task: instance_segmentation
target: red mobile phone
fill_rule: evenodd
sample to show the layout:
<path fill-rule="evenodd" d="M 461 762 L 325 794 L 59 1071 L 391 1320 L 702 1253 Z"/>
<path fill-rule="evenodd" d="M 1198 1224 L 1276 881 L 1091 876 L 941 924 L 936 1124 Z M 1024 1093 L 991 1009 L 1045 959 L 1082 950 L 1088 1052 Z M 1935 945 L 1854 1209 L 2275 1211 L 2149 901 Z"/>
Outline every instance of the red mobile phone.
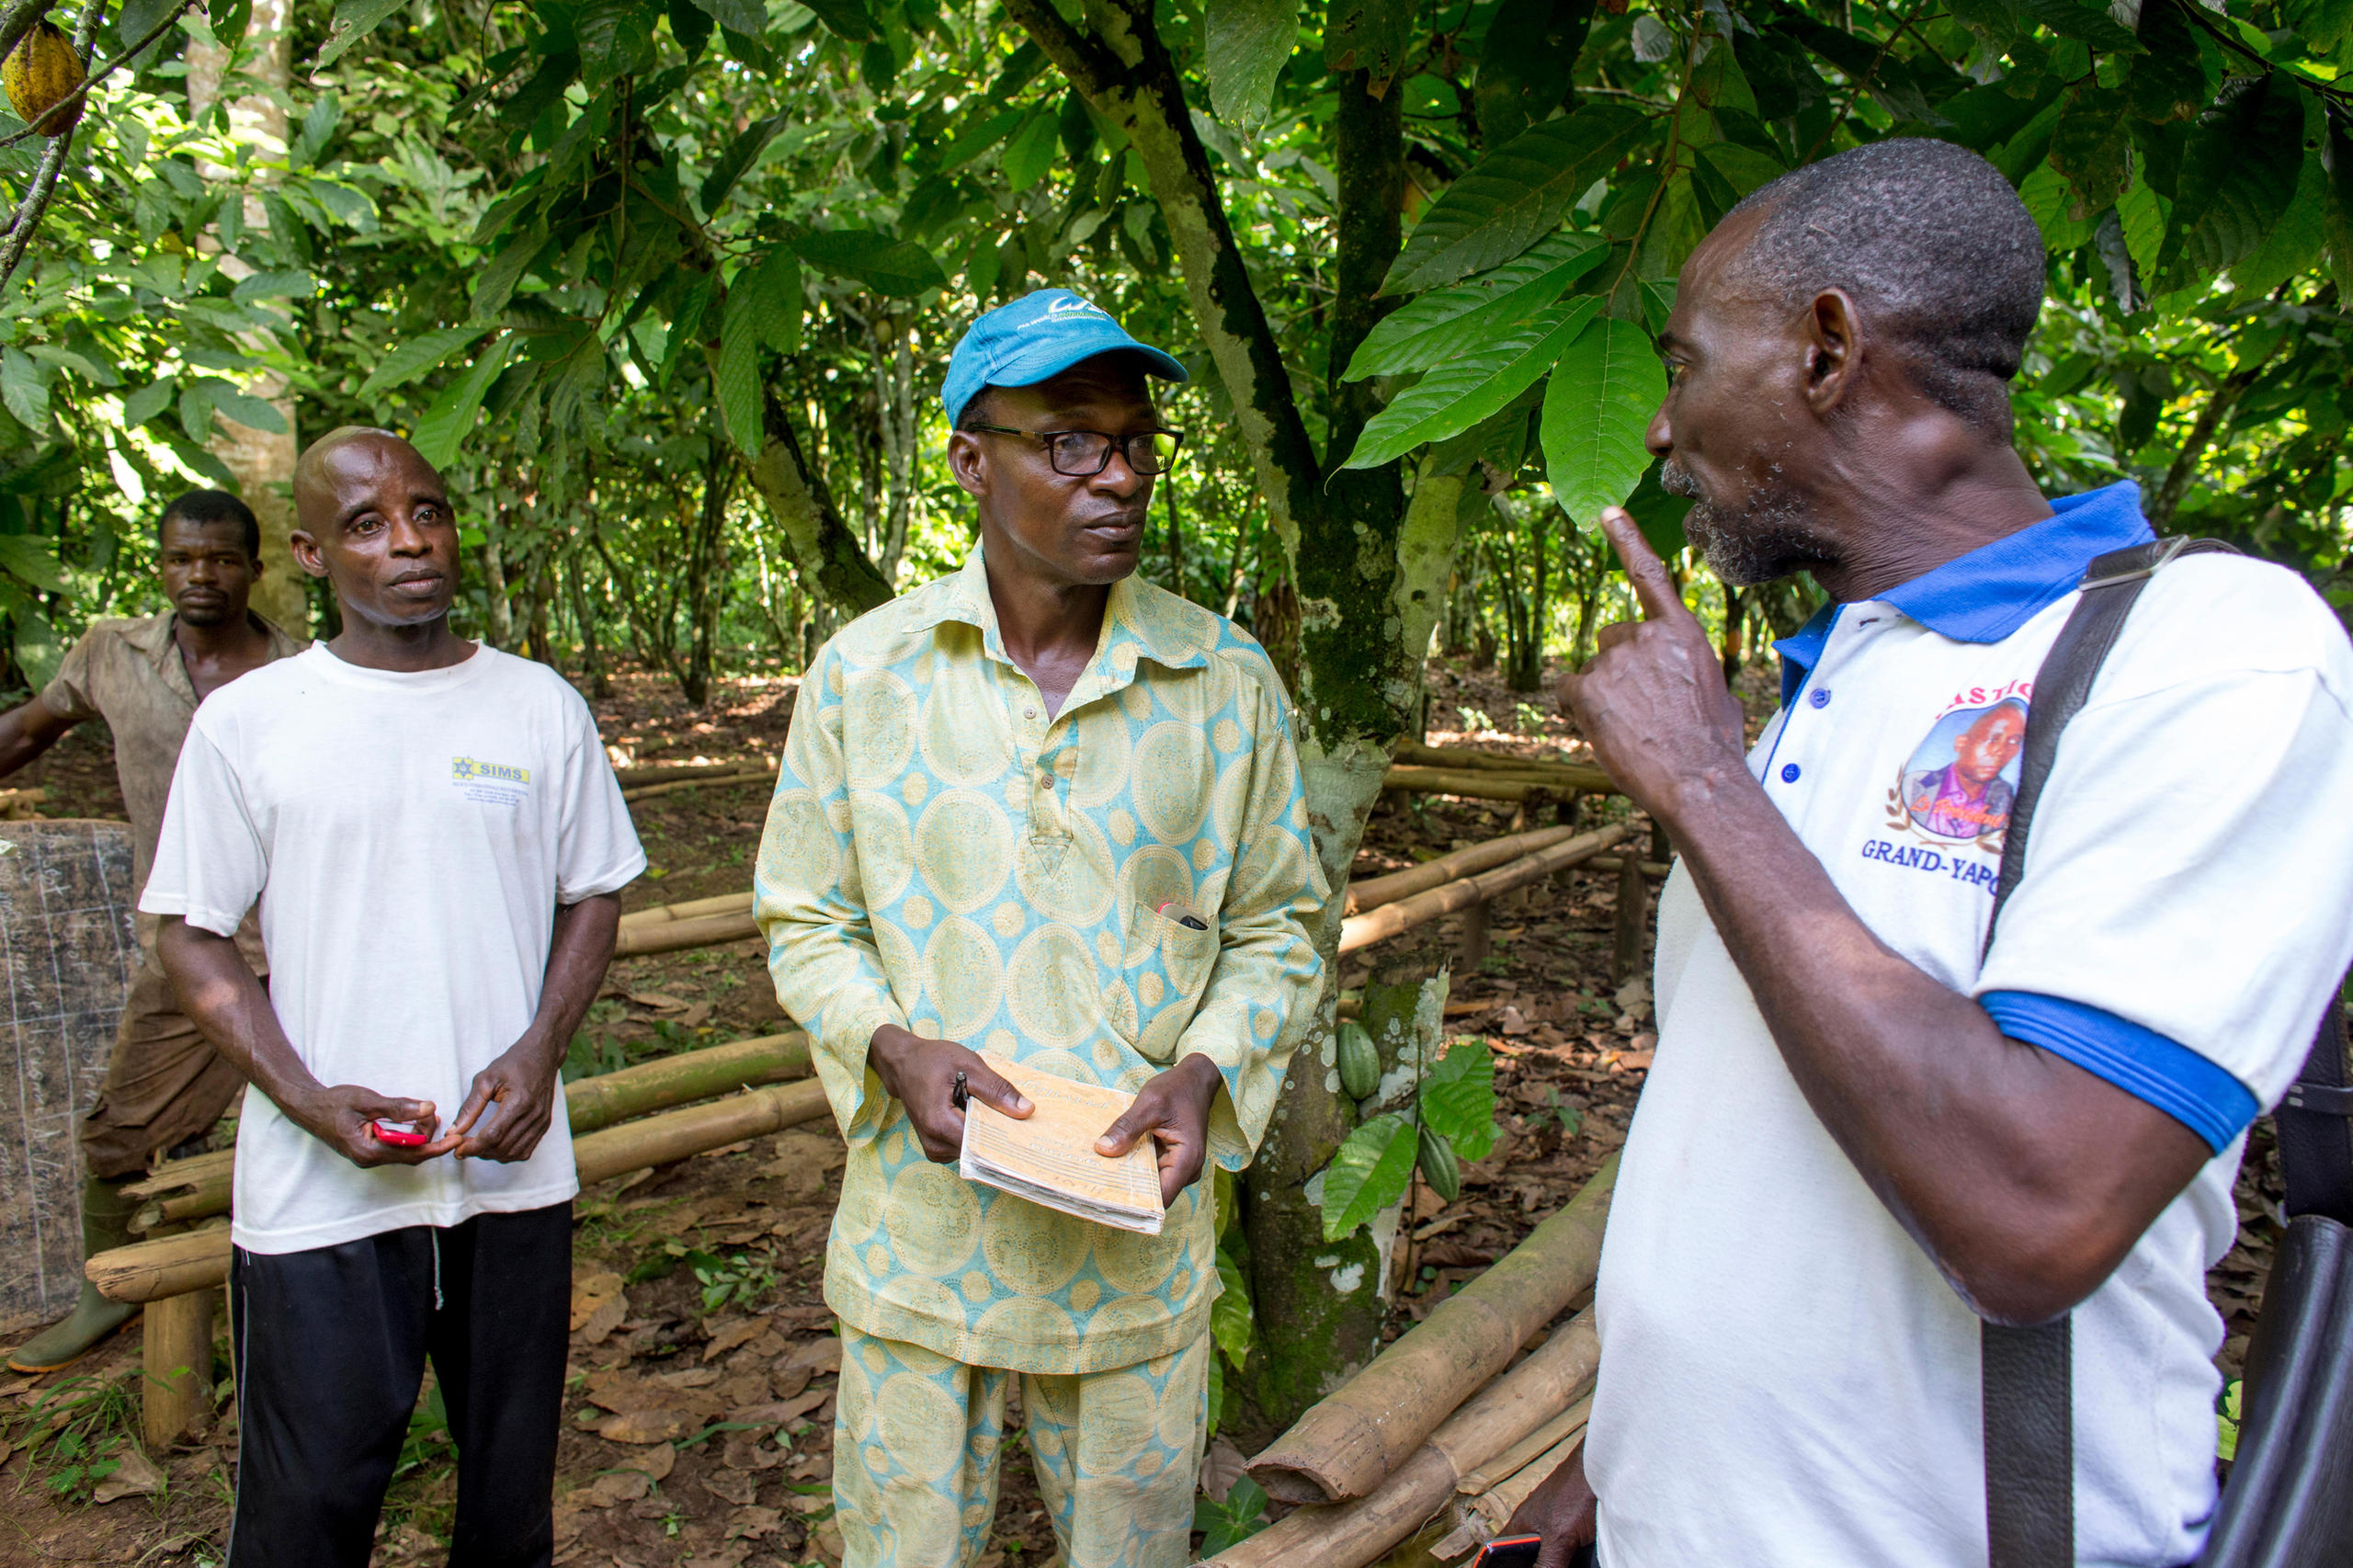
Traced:
<path fill-rule="evenodd" d="M 1499 1539 L 1488 1542 L 1472 1561 L 1471 1568 L 1534 1568 L 1543 1543 L 1539 1536 L 1529 1535 Z"/>
<path fill-rule="evenodd" d="M 427 1134 L 415 1122 L 400 1122 L 377 1119 L 369 1123 L 369 1131 L 381 1142 L 399 1147 L 421 1147 L 429 1142 Z"/>

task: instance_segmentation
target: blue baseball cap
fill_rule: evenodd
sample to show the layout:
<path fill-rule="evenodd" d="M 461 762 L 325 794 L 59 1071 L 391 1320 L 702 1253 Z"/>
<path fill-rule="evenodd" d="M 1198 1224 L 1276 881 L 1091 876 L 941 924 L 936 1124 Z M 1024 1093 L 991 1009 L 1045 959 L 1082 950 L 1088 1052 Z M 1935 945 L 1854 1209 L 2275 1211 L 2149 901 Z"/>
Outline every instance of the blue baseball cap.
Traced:
<path fill-rule="evenodd" d="M 986 386 L 1028 386 L 1045 381 L 1084 360 L 1107 352 L 1124 350 L 1140 353 L 1149 374 L 1181 383 L 1189 379 L 1183 364 L 1166 353 L 1136 341 L 1099 307 L 1065 288 L 1038 290 L 977 318 L 954 348 L 940 395 L 952 426 L 971 399 Z"/>

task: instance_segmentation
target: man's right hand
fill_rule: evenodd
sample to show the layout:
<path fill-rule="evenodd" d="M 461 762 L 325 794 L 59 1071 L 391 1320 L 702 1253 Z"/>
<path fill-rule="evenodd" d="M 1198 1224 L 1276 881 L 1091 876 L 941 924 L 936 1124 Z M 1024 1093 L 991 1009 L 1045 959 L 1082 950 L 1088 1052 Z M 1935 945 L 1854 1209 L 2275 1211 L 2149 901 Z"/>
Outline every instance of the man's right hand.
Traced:
<path fill-rule="evenodd" d="M 904 1105 L 926 1158 L 938 1163 L 953 1163 L 960 1157 L 965 1118 L 951 1098 L 956 1074 L 965 1074 L 967 1093 L 1012 1118 L 1026 1119 L 1035 1108 L 1029 1099 L 991 1068 L 984 1057 L 953 1041 L 922 1037 L 894 1025 L 880 1027 L 870 1039 L 868 1060 L 887 1093 Z"/>
<path fill-rule="evenodd" d="M 1567 1568 L 1576 1551 L 1597 1540 L 1597 1498 L 1585 1478 L 1582 1443 L 1520 1505 L 1500 1533 L 1503 1537 L 1534 1534 L 1543 1540 L 1535 1568 Z"/>
<path fill-rule="evenodd" d="M 354 1165 L 365 1168 L 394 1165 L 417 1165 L 450 1153 L 461 1140 L 455 1132 L 436 1138 L 440 1123 L 434 1102 L 390 1097 L 358 1085 L 324 1086 L 305 1096 L 301 1108 L 285 1107 L 297 1123 Z M 412 1123 L 428 1138 L 424 1144 L 404 1145 L 387 1142 L 374 1135 L 370 1122 Z"/>

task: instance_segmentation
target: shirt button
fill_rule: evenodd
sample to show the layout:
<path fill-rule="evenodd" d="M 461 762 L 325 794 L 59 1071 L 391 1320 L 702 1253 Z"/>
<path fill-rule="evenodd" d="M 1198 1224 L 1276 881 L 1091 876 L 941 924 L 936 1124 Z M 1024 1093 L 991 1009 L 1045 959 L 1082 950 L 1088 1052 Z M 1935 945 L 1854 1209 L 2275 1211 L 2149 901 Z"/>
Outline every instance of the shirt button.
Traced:
<path fill-rule="evenodd" d="M 1034 720 L 1038 716 L 1037 710 L 1033 707 L 1024 709 L 1024 718 Z"/>
<path fill-rule="evenodd" d="M 1827 688 L 1817 688 L 1813 692 L 1809 700 L 1813 708 L 1819 709 L 1826 706 L 1831 699 L 1831 691 Z"/>
<path fill-rule="evenodd" d="M 1792 783 L 1798 780 L 1802 771 L 1800 766 L 1794 763 L 1784 765 L 1780 772 L 1780 776 L 1783 781 Z"/>

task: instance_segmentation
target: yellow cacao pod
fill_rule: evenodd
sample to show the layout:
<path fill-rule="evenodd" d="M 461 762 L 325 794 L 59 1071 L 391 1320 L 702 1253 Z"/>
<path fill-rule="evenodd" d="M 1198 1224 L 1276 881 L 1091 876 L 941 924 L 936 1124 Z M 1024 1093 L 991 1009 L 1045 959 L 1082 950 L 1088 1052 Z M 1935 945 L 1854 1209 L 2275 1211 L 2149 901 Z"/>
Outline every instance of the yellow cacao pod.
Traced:
<path fill-rule="evenodd" d="M 36 23 L 0 65 L 0 81 L 16 113 L 29 125 L 82 85 L 85 74 L 83 61 L 66 34 L 46 19 Z M 71 129 L 80 117 L 82 104 L 78 103 L 40 127 L 43 136 L 54 137 Z"/>

